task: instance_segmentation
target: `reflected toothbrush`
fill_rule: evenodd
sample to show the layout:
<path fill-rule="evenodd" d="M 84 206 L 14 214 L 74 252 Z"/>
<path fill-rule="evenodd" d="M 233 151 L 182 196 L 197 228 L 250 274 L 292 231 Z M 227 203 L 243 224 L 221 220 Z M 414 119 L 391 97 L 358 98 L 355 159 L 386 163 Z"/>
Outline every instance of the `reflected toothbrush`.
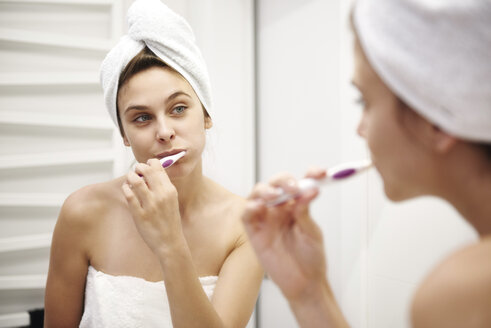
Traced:
<path fill-rule="evenodd" d="M 298 187 L 302 193 L 303 192 L 313 188 L 317 188 L 323 185 L 345 180 L 348 178 L 368 170 L 372 165 L 371 160 L 361 160 L 363 161 L 350 162 L 338 165 L 329 169 L 325 178 L 319 180 L 310 178 L 305 178 L 298 181 Z M 298 196 L 300 194 L 287 194 L 280 188 L 281 194 L 277 198 L 267 203 L 267 206 L 276 206 Z"/>
<path fill-rule="evenodd" d="M 171 155 L 163 157 L 160 161 L 162 165 L 163 168 L 168 168 L 178 161 L 181 158 L 186 154 L 186 151 L 181 151 L 181 152 Z"/>

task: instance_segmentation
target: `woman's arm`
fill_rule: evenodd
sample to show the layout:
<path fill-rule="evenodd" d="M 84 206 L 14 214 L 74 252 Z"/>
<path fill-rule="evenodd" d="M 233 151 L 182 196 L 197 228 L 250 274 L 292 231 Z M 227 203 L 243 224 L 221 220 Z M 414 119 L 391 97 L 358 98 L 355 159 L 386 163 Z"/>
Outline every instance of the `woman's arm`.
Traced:
<path fill-rule="evenodd" d="M 221 269 L 211 302 L 204 292 L 197 275 L 190 253 L 187 249 L 187 244 L 170 254 L 158 256 L 161 260 L 166 288 L 174 327 L 245 327 L 253 311 L 263 276 L 262 270 L 249 243 L 243 238 L 226 259 Z"/>
<path fill-rule="evenodd" d="M 311 288 L 302 297 L 295 299 L 288 299 L 290 307 L 292 310 L 298 322 L 301 327 L 319 328 L 326 327 L 338 328 L 339 327 L 349 327 L 334 297 L 327 279 L 325 279 L 316 284 L 312 284 Z"/>
<path fill-rule="evenodd" d="M 317 196 L 318 190 L 311 190 L 300 194 L 294 178 L 289 175 L 282 174 L 274 179 L 268 184 L 257 184 L 250 196 L 243 219 L 248 235 L 262 265 L 271 278 L 278 286 L 288 301 L 301 327 L 349 327 L 334 297 L 326 277 L 326 257 L 324 251 L 322 233 L 317 225 L 310 216 L 309 211 L 310 202 Z M 278 187 L 291 194 L 299 196 L 281 205 L 269 207 L 265 204 L 279 196 Z M 313 178 L 321 178 L 325 176 L 325 171 L 312 170 L 307 176 Z"/>
<path fill-rule="evenodd" d="M 173 323 L 173 327 L 241 327 L 245 326 L 253 309 L 262 277 L 262 273 L 258 263 L 248 243 L 243 240 L 239 243 L 227 258 L 222 268 L 214 294 L 212 303 L 208 298 L 203 289 L 198 277 L 187 242 L 182 231 L 177 192 L 160 164 L 159 160 L 150 160 L 148 165 L 139 164 L 136 168 L 136 172 L 142 175 L 143 179 L 133 172 L 128 173 L 127 183 L 123 185 L 123 190 L 136 226 L 140 234 L 147 244 L 158 257 L 161 265 Z"/>
<path fill-rule="evenodd" d="M 62 207 L 53 235 L 48 276 L 47 280 L 45 296 L 45 310 L 44 327 L 48 328 L 59 327 L 78 327 L 83 313 L 84 291 L 85 284 L 88 267 L 88 262 L 83 245 L 87 230 L 84 218 L 84 213 L 86 213 L 77 200 L 80 196 L 75 193 L 68 198 Z"/>
<path fill-rule="evenodd" d="M 223 322 L 225 327 L 245 327 L 252 314 L 257 298 L 264 273 L 244 230 L 237 242 L 235 248 L 226 259 L 219 273 L 219 279 L 212 299 L 212 303 Z"/>

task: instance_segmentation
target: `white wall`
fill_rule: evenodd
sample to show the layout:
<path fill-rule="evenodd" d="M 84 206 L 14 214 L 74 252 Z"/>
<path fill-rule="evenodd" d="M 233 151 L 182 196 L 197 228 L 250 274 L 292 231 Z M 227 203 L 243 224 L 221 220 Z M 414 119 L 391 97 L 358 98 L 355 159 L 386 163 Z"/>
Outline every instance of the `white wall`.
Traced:
<path fill-rule="evenodd" d="M 332 0 L 258 0 L 258 93 L 259 147 L 258 166 L 260 180 L 266 180 L 277 172 L 287 170 L 299 176 L 312 164 L 326 167 L 343 161 L 364 158 L 368 155 L 364 143 L 355 132 L 361 109 L 354 105 L 355 92 L 350 85 L 352 69 L 352 36 L 349 30 L 348 17 L 351 1 Z M 399 204 L 392 204 L 385 198 L 378 174 L 373 171 L 362 177 L 358 177 L 337 186 L 325 187 L 320 197 L 313 206 L 313 215 L 324 232 L 330 279 L 337 299 L 352 326 L 376 328 L 409 327 L 408 312 L 411 296 L 416 286 L 432 266 L 453 249 L 475 239 L 475 234 L 447 204 L 431 198 L 423 198 Z M 278 290 L 266 280 L 262 290 L 259 318 L 262 327 L 297 327 L 296 323 Z"/>

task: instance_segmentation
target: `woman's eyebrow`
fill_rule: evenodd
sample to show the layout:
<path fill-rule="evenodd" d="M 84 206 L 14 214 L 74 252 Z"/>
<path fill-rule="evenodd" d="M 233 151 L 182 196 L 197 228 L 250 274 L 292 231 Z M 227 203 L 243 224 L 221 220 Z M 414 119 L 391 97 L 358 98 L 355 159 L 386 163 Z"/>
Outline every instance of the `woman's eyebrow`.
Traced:
<path fill-rule="evenodd" d="M 124 114 L 127 114 L 129 111 L 134 110 L 147 110 L 148 108 L 147 106 L 141 105 L 131 105 L 129 106 L 125 109 Z"/>
<path fill-rule="evenodd" d="M 189 98 L 193 98 L 190 95 L 182 91 L 176 91 L 167 98 L 166 102 L 168 102 L 182 95 L 187 97 Z"/>
<path fill-rule="evenodd" d="M 177 91 L 173 93 L 168 97 L 167 96 L 166 102 L 172 101 L 174 99 L 180 96 L 185 96 L 191 99 L 193 98 L 188 94 L 182 91 Z M 148 110 L 148 107 L 144 105 L 129 105 L 125 110 L 124 114 L 131 110 Z"/>

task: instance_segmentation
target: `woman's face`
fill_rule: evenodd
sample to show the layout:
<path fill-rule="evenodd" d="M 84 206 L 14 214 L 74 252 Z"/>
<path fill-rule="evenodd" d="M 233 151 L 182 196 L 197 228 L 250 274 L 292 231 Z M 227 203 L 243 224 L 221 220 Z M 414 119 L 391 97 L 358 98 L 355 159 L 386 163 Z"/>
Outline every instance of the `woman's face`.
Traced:
<path fill-rule="evenodd" d="M 205 130 L 213 126 L 210 118 L 205 119 L 201 103 L 189 83 L 179 74 L 169 68 L 153 67 L 136 74 L 127 81 L 119 91 L 118 100 L 119 113 L 124 131 L 123 139 L 126 146 L 130 146 L 137 161 L 144 162 L 151 158 L 161 158 L 186 149 L 186 155 L 175 164 L 166 170 L 171 177 L 183 176 L 190 173 L 201 161 L 201 155 L 205 145 Z"/>
<path fill-rule="evenodd" d="M 366 140 L 373 162 L 383 179 L 385 192 L 388 197 L 395 201 L 407 199 L 424 193 L 423 187 L 425 176 L 423 171 L 424 165 L 425 151 L 417 137 L 418 130 L 422 128 L 424 120 L 412 110 L 404 106 L 379 77 L 369 63 L 357 39 L 355 45 L 355 68 L 353 83 L 359 90 L 363 98 L 363 113 L 357 130 L 358 134 Z"/>

